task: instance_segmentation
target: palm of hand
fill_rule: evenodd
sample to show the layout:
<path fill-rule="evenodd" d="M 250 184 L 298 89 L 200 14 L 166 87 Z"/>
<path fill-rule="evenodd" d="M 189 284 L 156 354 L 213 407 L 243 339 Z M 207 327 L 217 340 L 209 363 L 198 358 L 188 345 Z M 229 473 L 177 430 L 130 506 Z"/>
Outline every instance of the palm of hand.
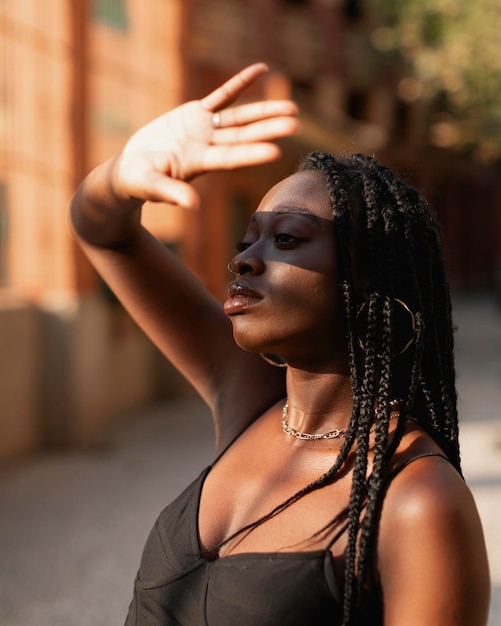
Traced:
<path fill-rule="evenodd" d="M 123 172 L 131 166 L 130 176 L 139 178 L 139 171 L 134 171 L 144 160 L 143 167 L 177 179 L 188 180 L 205 170 L 204 163 L 210 160 L 210 151 L 218 148 L 211 143 L 215 130 L 212 124 L 212 113 L 204 109 L 200 101 L 192 101 L 176 108 L 152 121 L 131 137 L 123 151 L 122 166 Z M 224 167 L 223 160 L 219 167 Z"/>

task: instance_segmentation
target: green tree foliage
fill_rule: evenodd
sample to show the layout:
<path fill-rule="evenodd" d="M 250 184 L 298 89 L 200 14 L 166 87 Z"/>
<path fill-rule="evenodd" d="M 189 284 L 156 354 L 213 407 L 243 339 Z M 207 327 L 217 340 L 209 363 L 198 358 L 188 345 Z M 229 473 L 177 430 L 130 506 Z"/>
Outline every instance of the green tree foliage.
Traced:
<path fill-rule="evenodd" d="M 372 43 L 384 58 L 394 60 L 396 54 L 403 59 L 415 94 L 428 100 L 436 120 L 448 127 L 450 144 L 458 148 L 471 150 L 486 161 L 500 157 L 501 149 L 501 0 L 372 0 L 372 5 L 383 21 L 373 32 Z"/>

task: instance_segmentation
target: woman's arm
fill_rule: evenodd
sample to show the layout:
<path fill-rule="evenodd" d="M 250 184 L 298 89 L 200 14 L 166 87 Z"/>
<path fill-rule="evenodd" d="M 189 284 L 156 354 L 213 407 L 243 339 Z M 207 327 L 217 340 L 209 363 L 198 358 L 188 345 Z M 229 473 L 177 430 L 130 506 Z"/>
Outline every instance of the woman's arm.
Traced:
<path fill-rule="evenodd" d="M 457 473 L 446 460 L 434 457 L 416 460 L 397 477 L 389 488 L 383 508 L 378 547 L 378 566 L 383 594 L 385 626 L 428 626 L 433 623 L 442 626 L 483 626 L 487 625 L 490 587 L 486 550 L 481 525 L 471 492 Z"/>
<path fill-rule="evenodd" d="M 138 131 L 129 141 L 121 154 L 96 168 L 81 184 L 71 201 L 71 221 L 75 236 L 93 264 L 146 333 L 199 392 L 217 415 L 221 406 L 234 413 L 238 396 L 242 423 L 275 397 L 282 379 L 256 356 L 243 352 L 234 344 L 230 323 L 219 304 L 200 284 L 140 223 L 143 201 L 164 201 L 188 208 L 196 208 L 199 198 L 189 181 L 200 173 L 264 163 L 279 158 L 279 148 L 270 140 L 297 132 L 296 106 L 291 101 L 266 101 L 231 107 L 231 103 L 268 68 L 262 64 L 255 64 L 240 72 L 204 99 L 187 103 L 158 118 Z M 214 128 L 213 113 L 220 111 L 221 126 Z M 259 386 L 261 408 L 258 404 L 255 386 Z"/>

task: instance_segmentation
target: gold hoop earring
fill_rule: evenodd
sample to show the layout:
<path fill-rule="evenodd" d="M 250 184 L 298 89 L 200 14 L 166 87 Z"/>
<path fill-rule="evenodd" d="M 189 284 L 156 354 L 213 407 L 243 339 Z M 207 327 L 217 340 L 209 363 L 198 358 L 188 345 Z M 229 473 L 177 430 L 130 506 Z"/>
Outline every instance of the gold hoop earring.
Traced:
<path fill-rule="evenodd" d="M 287 363 L 280 355 L 274 354 L 270 354 L 260 353 L 261 358 L 269 364 L 275 367 L 283 368 L 287 367 Z"/>
<path fill-rule="evenodd" d="M 403 347 L 399 350 L 392 352 L 391 357 L 393 358 L 399 356 L 409 349 L 410 346 L 414 343 L 416 331 L 416 327 L 415 316 L 407 304 L 398 298 L 391 298 L 394 302 L 398 303 L 405 315 L 410 318 L 411 330 L 411 335 L 409 339 L 403 342 Z M 367 299 L 359 308 L 356 317 L 358 323 L 361 315 L 368 305 Z M 365 352 L 366 350 L 365 344 L 359 333 L 358 336 L 358 343 L 360 348 Z M 383 355 L 377 354 L 379 358 Z"/>

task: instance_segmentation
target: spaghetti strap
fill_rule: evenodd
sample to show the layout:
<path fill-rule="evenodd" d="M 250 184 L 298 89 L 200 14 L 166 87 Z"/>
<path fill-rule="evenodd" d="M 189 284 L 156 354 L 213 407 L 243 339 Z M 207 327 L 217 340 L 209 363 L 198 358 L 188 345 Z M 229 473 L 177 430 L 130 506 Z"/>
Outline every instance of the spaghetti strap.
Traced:
<path fill-rule="evenodd" d="M 437 452 L 428 452 L 426 453 L 419 454 L 408 459 L 403 462 L 391 471 L 387 479 L 388 484 L 403 470 L 408 466 L 415 461 L 423 458 L 434 457 L 439 457 L 445 459 L 448 463 L 452 465 L 450 461 L 445 454 Z"/>

